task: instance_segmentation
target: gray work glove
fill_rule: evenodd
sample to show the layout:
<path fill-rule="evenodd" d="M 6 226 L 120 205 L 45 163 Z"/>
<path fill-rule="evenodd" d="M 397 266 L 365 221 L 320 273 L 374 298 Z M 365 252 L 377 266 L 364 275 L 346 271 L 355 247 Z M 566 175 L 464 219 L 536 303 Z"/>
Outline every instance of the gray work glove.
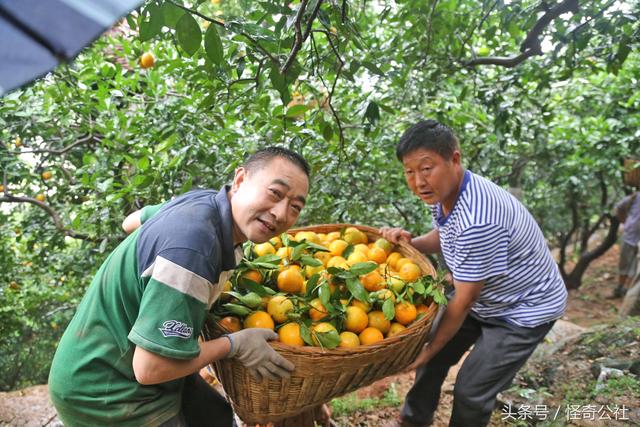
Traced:
<path fill-rule="evenodd" d="M 266 341 L 278 339 L 278 334 L 272 330 L 264 328 L 248 328 L 234 333 L 225 335 L 230 341 L 231 347 L 230 351 L 226 358 L 235 358 L 241 362 L 249 370 L 251 374 L 257 381 L 261 381 L 265 377 L 272 379 L 285 378 L 289 377 L 295 366 L 279 354 Z"/>

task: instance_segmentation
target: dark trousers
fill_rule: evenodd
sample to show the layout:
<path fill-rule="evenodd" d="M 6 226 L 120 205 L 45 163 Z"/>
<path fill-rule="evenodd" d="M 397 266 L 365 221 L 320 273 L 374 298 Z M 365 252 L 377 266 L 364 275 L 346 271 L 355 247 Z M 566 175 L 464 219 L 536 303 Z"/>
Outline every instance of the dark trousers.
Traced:
<path fill-rule="evenodd" d="M 171 419 L 162 424 L 161 427 L 229 427 L 234 426 L 233 413 L 232 409 L 226 399 L 205 382 L 199 374 L 196 373 L 186 377 L 184 387 L 182 398 L 182 408 L 180 413 Z"/>
<path fill-rule="evenodd" d="M 416 371 L 416 381 L 406 397 L 401 416 L 408 421 L 417 424 L 429 424 L 432 420 L 438 404 L 442 385 L 451 366 L 457 364 L 466 351 L 473 345 L 473 349 L 466 358 L 457 376 L 454 391 L 454 402 L 450 425 L 464 427 L 487 426 L 494 408 L 497 394 L 509 386 L 516 374 L 551 328 L 555 322 L 553 321 L 534 328 L 525 328 L 494 319 L 480 319 L 472 315 L 468 315 L 459 331 L 431 361 Z"/>

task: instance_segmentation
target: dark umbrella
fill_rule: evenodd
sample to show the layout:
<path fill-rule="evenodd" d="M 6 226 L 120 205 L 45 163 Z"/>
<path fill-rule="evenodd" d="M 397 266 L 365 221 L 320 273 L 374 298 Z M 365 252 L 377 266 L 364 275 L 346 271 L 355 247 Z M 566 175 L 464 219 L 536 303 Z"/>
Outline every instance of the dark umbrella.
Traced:
<path fill-rule="evenodd" d="M 113 25 L 113 23 L 139 5 L 143 0 L 0 0 L 0 96 L 33 80 L 44 75 L 60 62 L 71 60 L 85 47 Z"/>

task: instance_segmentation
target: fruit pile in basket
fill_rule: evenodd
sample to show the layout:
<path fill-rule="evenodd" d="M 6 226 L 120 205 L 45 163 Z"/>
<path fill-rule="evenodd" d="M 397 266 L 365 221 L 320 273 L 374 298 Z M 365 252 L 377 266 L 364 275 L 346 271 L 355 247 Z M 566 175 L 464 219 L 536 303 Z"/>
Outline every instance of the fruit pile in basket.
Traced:
<path fill-rule="evenodd" d="M 245 328 L 268 328 L 277 331 L 282 343 L 294 346 L 310 345 L 326 348 L 349 348 L 373 344 L 403 331 L 424 314 L 432 300 L 439 304 L 447 303 L 443 293 L 443 277 L 423 276 L 417 261 L 406 257 L 384 238 L 370 241 L 368 235 L 354 226 L 324 233 L 301 231 L 294 234 L 285 233 L 262 244 L 245 243 L 244 257 L 229 281 L 225 283 L 223 292 L 212 310 L 220 325 L 232 332 Z"/>

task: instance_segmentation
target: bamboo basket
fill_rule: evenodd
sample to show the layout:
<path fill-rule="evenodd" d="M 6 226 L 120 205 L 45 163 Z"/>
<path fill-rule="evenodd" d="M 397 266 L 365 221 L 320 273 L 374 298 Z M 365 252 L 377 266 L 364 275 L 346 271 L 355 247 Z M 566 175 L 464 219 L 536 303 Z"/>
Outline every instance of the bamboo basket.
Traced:
<path fill-rule="evenodd" d="M 640 187 L 640 160 L 628 158 L 624 162 L 624 171 L 623 179 L 625 184 L 631 186 Z"/>
<path fill-rule="evenodd" d="M 438 308 L 436 303 L 432 302 L 425 315 L 399 334 L 372 345 L 346 349 L 324 349 L 317 347 L 295 347 L 275 342 L 271 344 L 281 355 L 295 364 L 295 369 L 289 379 L 256 381 L 241 364 L 233 360 L 222 360 L 215 362 L 214 368 L 236 414 L 247 424 L 260 424 L 279 421 L 296 416 L 328 401 L 403 370 L 415 359 L 425 342 Z M 379 238 L 378 230 L 371 227 L 347 224 L 332 224 L 307 227 L 289 230 L 294 233 L 300 231 L 311 231 L 322 233 L 339 230 L 344 227 L 355 227 L 366 233 L 370 240 Z M 402 243 L 394 247 L 397 251 L 413 260 L 420 268 L 423 274 L 435 275 L 435 269 L 423 255 L 409 244 Z M 228 332 L 210 317 L 205 323 L 204 334 L 206 339 L 213 339 Z"/>

